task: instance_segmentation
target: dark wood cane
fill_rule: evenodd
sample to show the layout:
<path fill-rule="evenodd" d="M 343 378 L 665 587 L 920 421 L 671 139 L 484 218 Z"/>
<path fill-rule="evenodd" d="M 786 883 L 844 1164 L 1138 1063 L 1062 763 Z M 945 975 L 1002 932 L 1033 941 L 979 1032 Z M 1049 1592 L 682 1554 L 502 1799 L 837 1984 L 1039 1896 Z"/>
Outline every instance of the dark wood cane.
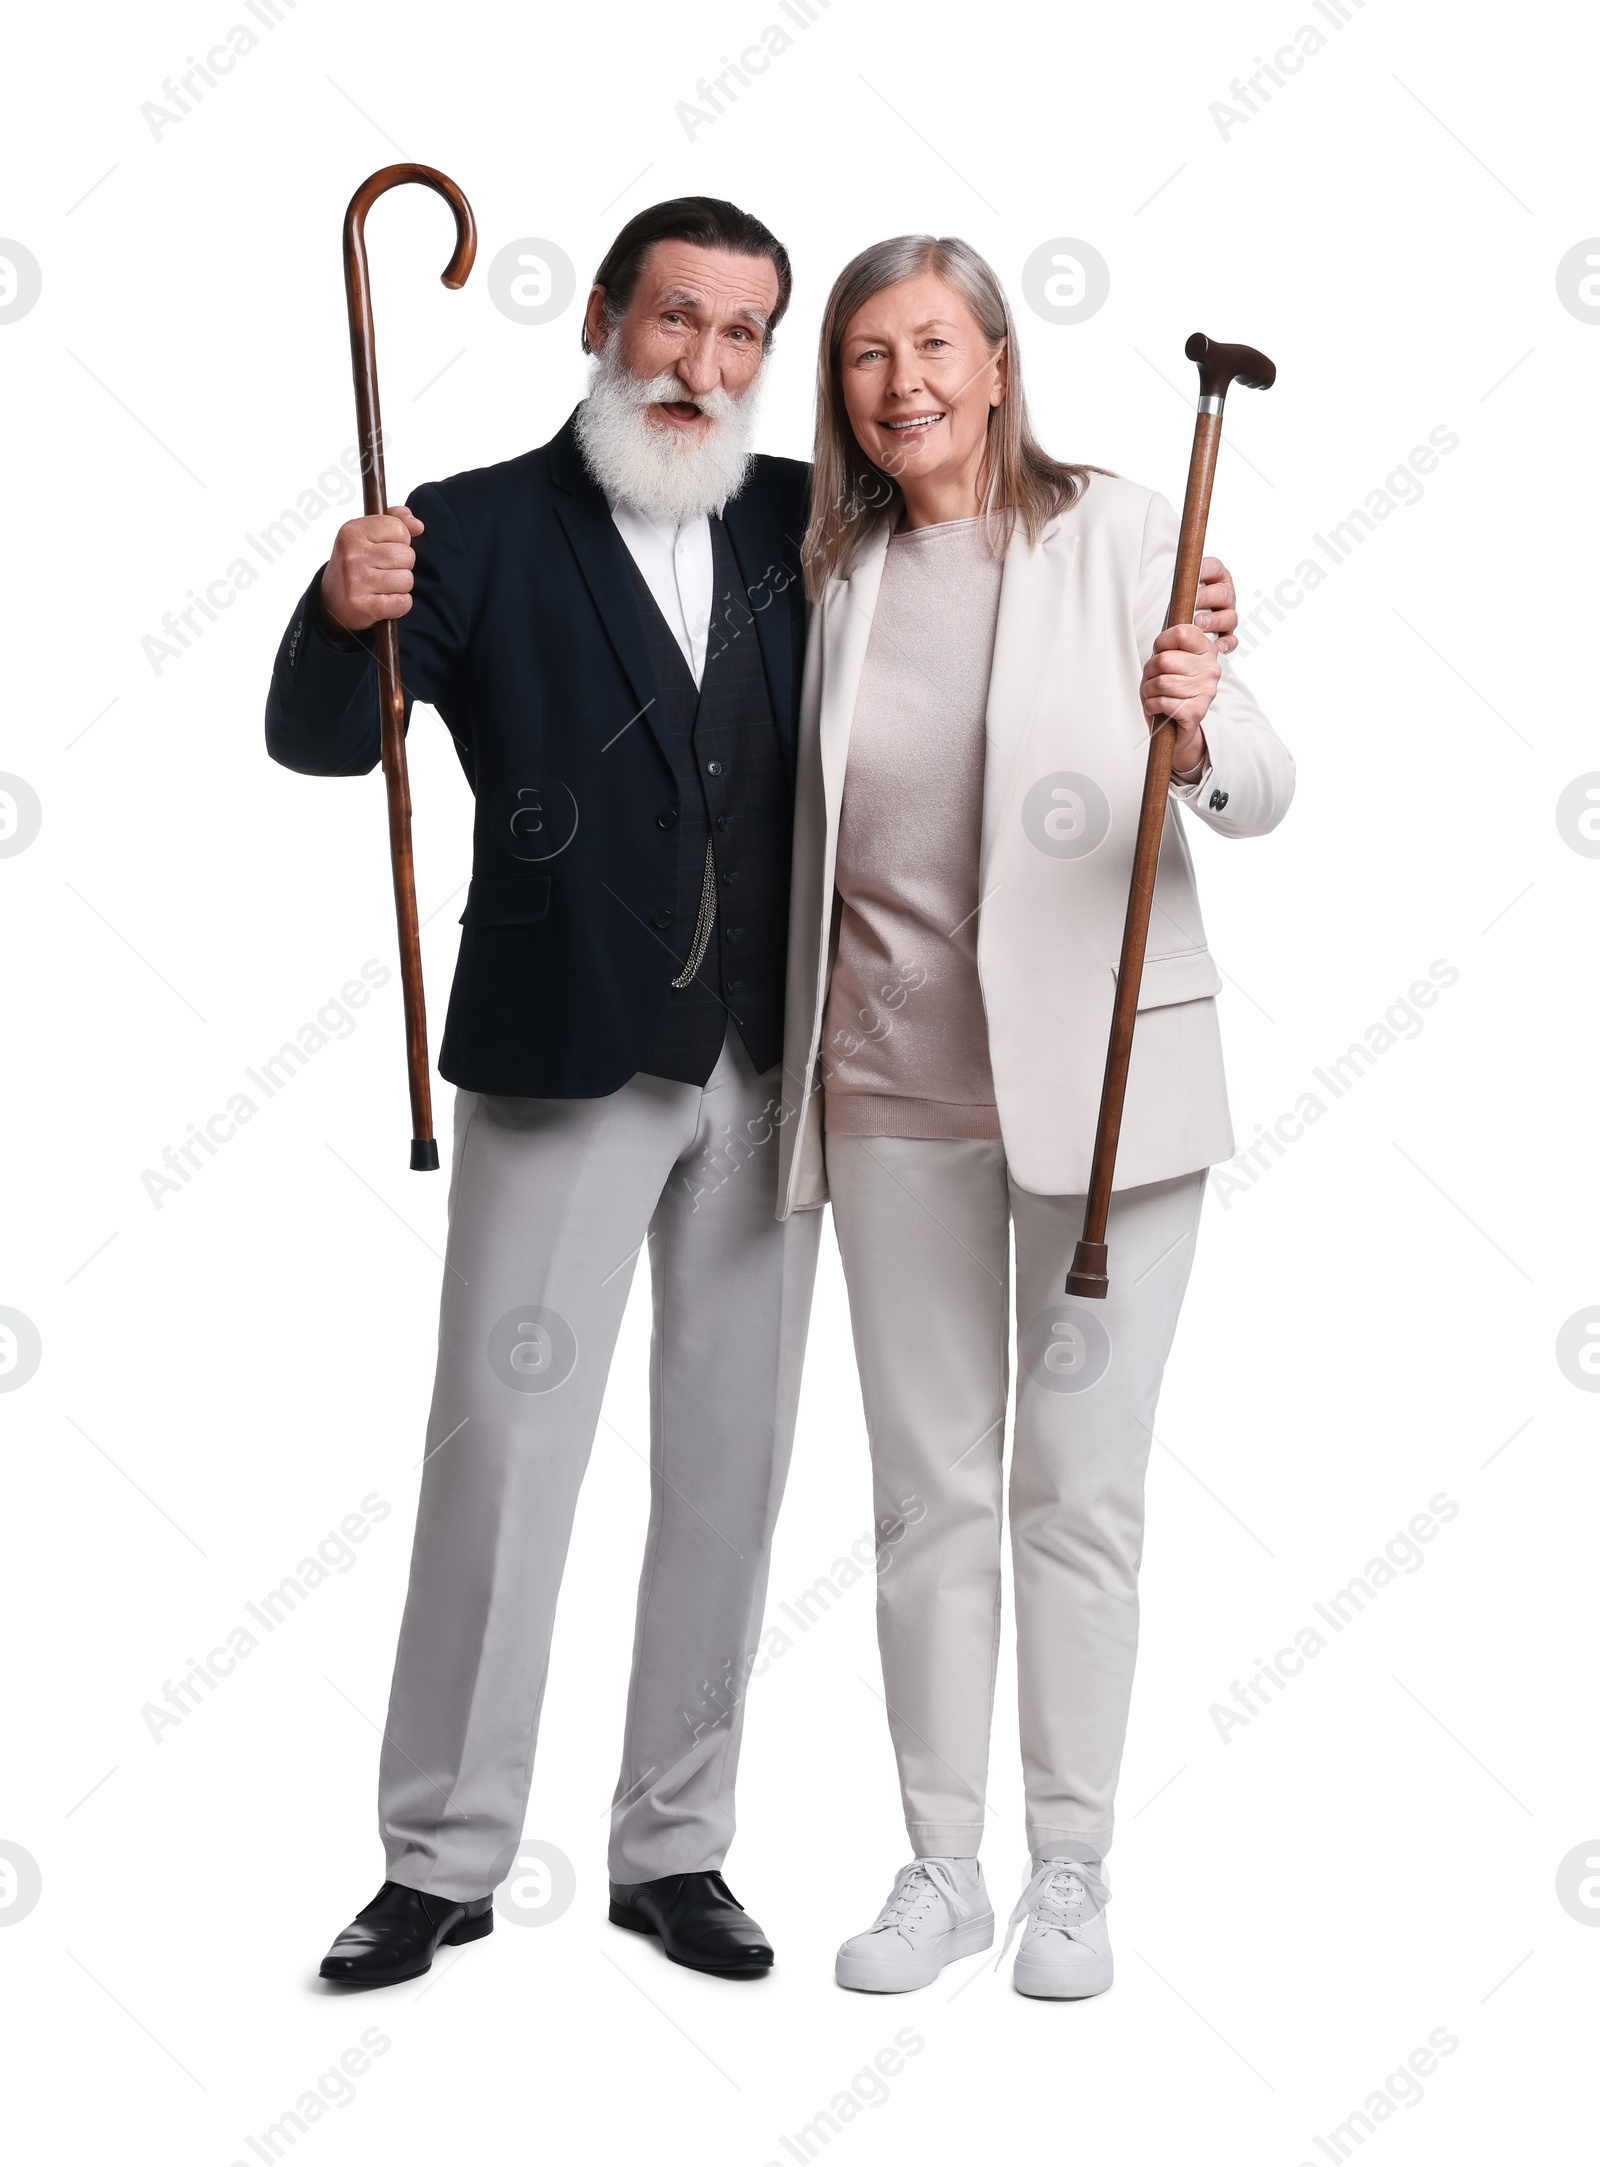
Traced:
<path fill-rule="evenodd" d="M 1149 925 L 1177 730 L 1170 717 L 1158 717 L 1152 725 L 1083 1231 L 1066 1284 L 1068 1294 L 1104 1299 L 1109 1287 L 1106 1232 Z M 1197 332 L 1186 342 L 1185 356 L 1199 365 L 1200 395 L 1166 627 L 1192 623 L 1227 390 L 1234 381 L 1253 388 L 1270 388 L 1275 380 L 1275 364 L 1247 346 L 1220 344 Z"/>
<path fill-rule="evenodd" d="M 412 1128 L 411 1171 L 437 1170 L 440 1162 L 432 1121 L 428 1044 L 411 834 L 411 807 L 405 747 L 405 719 L 397 620 L 385 619 L 374 627 L 379 677 L 382 764 L 386 787 L 391 861 L 398 931 Z M 444 198 L 454 214 L 457 241 L 441 282 L 452 290 L 464 286 L 476 253 L 476 231 L 472 210 L 460 188 L 444 174 L 423 165 L 404 163 L 378 170 L 359 187 L 346 210 L 343 238 L 343 257 L 363 481 L 363 510 L 368 516 L 388 511 L 370 285 L 364 230 L 367 213 L 381 195 L 404 183 L 422 183 Z"/>

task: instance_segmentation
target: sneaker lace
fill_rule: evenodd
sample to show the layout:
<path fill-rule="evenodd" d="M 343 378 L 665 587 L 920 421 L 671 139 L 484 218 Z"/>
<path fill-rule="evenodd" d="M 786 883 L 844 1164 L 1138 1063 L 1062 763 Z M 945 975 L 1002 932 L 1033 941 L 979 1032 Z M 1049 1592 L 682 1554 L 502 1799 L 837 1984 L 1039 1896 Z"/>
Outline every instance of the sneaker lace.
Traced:
<path fill-rule="evenodd" d="M 1004 1960 L 1019 1926 L 1031 1923 L 1043 1931 L 1060 1931 L 1075 1940 L 1083 1940 L 1083 1927 L 1103 1910 L 1110 1899 L 1110 1889 L 1097 1871 L 1083 1861 L 1045 1860 L 1031 1876 L 1009 1920 L 1005 1941 L 995 1964 Z"/>
<path fill-rule="evenodd" d="M 949 1868 L 942 1860 L 930 1857 L 917 1859 L 899 1871 L 892 1889 L 871 1931 L 897 1929 L 907 1924 L 934 1895 L 941 1898 L 949 1909 L 953 1923 L 968 1918 L 971 1908 Z"/>

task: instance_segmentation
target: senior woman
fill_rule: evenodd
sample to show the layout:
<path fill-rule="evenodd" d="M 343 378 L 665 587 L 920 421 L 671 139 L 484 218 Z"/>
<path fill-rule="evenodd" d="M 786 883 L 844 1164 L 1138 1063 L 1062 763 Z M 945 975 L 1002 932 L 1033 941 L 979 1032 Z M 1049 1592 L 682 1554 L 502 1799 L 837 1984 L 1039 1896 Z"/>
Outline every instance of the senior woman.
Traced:
<path fill-rule="evenodd" d="M 910 235 L 868 248 L 838 277 L 823 321 L 813 507 L 806 556 L 814 598 L 797 788 L 780 1213 L 831 1203 L 848 1289 L 880 1519 L 904 1526 L 879 1579 L 878 1620 L 886 1699 L 912 1849 L 875 1924 L 839 1950 L 838 1983 L 883 1992 L 926 1985 L 949 1960 L 991 1946 L 995 1922 L 978 1862 L 999 1632 L 1010 1237 L 1015 1239 L 1019 1367 L 1009 1493 L 1030 1869 L 1011 1926 L 1024 1928 L 1012 1978 L 1023 1993 L 1071 2000 L 1103 1991 L 1112 1980 L 1104 1869 L 1135 1661 L 1144 1479 L 1160 1381 L 1189 1276 L 1207 1166 L 1233 1154 L 1209 956 L 1178 804 L 1225 837 L 1267 833 L 1290 805 L 1294 764 L 1249 695 L 1194 626 L 1162 630 L 1178 531 L 1168 502 L 1131 482 L 1048 457 L 1027 424 L 1014 325 L 994 271 L 963 241 Z M 1179 727 L 1109 1225 L 1111 1296 L 1101 1304 L 1062 1292 L 1082 1220 L 1151 716 L 1172 715 Z"/>

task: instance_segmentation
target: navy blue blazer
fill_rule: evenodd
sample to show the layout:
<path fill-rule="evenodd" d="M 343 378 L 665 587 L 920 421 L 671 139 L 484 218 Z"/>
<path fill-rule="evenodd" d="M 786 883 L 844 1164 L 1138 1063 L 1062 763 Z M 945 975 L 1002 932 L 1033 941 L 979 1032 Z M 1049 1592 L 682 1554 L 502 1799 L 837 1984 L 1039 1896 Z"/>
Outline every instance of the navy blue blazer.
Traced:
<path fill-rule="evenodd" d="M 592 1098 L 615 1091 L 635 1073 L 655 1040 L 668 990 L 662 926 L 677 904 L 681 790 L 623 544 L 602 493 L 584 467 L 571 419 L 551 442 L 514 460 L 419 487 L 407 501 L 426 529 L 417 540 L 413 608 L 399 623 L 405 695 L 436 707 L 449 729 L 476 800 L 472 878 L 438 1066 L 445 1079 L 490 1094 Z M 341 647 L 323 626 L 318 603 L 319 575 L 298 605 L 276 657 L 266 712 L 267 747 L 274 760 L 303 774 L 364 775 L 380 763 L 377 671 L 369 643 Z M 792 800 L 806 618 L 799 554 L 807 513 L 809 467 L 763 456 L 722 516 L 749 598 Z M 783 856 L 785 891 L 792 836 L 787 812 L 769 847 Z"/>

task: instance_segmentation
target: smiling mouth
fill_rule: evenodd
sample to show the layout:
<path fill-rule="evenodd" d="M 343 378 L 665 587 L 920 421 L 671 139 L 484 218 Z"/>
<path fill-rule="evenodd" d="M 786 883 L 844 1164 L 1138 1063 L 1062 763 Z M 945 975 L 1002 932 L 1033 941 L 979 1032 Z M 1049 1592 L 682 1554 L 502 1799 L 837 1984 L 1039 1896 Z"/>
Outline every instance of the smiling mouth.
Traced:
<path fill-rule="evenodd" d="M 946 418 L 944 411 L 930 413 L 896 420 L 883 421 L 880 425 L 885 430 L 903 437 L 925 432 Z"/>

